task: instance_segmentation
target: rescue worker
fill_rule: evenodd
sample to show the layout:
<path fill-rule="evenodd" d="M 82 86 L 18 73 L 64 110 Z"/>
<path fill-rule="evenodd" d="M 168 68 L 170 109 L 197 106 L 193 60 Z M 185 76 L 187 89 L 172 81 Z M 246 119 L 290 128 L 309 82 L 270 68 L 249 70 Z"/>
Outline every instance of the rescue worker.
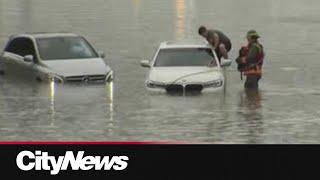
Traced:
<path fill-rule="evenodd" d="M 246 37 L 248 42 L 247 46 L 241 48 L 239 52 L 239 57 L 235 60 L 238 64 L 238 70 L 246 76 L 245 87 L 247 89 L 258 88 L 258 83 L 262 76 L 262 68 L 264 56 L 264 52 L 263 47 L 259 42 L 258 40 L 260 37 L 258 33 L 254 30 L 249 30 Z"/>
<path fill-rule="evenodd" d="M 222 32 L 218 30 L 208 29 L 204 26 L 200 26 L 198 30 L 199 35 L 205 38 L 208 42 L 212 46 L 216 53 L 220 62 L 221 58 L 222 57 L 224 57 L 226 59 L 228 59 L 228 52 L 231 50 L 232 46 L 230 39 L 223 33 Z"/>

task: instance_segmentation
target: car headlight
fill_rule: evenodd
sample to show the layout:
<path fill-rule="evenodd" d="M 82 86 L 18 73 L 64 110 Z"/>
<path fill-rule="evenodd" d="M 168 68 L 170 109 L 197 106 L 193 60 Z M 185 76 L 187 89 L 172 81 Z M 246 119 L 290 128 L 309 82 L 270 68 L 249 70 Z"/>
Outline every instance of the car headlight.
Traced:
<path fill-rule="evenodd" d="M 114 75 L 113 71 L 110 71 L 106 76 L 105 81 L 109 83 L 112 81 L 113 81 L 114 77 Z"/>
<path fill-rule="evenodd" d="M 151 81 L 150 80 L 146 82 L 147 87 L 152 88 L 165 88 L 168 86 L 166 84 L 161 82 Z"/>
<path fill-rule="evenodd" d="M 220 79 L 218 80 L 210 81 L 203 84 L 203 86 L 207 88 L 208 87 L 221 87 L 223 85 L 223 81 Z"/>
<path fill-rule="evenodd" d="M 58 75 L 54 74 L 50 74 L 49 77 L 51 81 L 58 83 L 63 83 L 64 82 L 64 78 Z"/>

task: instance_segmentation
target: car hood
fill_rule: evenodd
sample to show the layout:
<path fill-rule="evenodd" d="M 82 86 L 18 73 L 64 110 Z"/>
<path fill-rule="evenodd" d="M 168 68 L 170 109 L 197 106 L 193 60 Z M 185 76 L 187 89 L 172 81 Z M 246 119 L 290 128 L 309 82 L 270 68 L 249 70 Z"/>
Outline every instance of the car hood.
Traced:
<path fill-rule="evenodd" d="M 72 76 L 93 75 L 107 74 L 110 70 L 109 66 L 106 65 L 102 59 L 98 58 L 93 58 L 95 59 L 82 59 L 62 60 L 57 60 L 43 61 L 43 64 L 47 66 L 47 68 L 48 68 L 54 72 L 65 77 Z"/>
<path fill-rule="evenodd" d="M 149 75 L 149 80 L 157 82 L 168 83 L 172 83 L 176 81 L 175 83 L 199 83 L 206 82 L 219 79 L 223 79 L 223 75 L 218 67 L 168 67 L 170 68 L 164 67 L 159 67 L 155 68 L 152 68 Z"/>

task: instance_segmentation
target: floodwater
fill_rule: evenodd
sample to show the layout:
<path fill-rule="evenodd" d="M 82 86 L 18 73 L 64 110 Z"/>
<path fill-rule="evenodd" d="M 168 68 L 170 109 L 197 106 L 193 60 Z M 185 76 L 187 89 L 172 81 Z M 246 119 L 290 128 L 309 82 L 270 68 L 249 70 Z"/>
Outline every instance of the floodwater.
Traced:
<path fill-rule="evenodd" d="M 169 141 L 223 143 L 320 143 L 320 80 L 319 76 L 320 38 L 320 0 L 223 0 L 90 0 L 0 0 L 0 47 L 3 48 L 9 35 L 24 32 L 74 32 L 85 36 L 96 48 L 105 52 L 107 56 L 106 61 L 115 71 L 116 79 L 112 85 L 54 85 L 0 77 L 0 141 Z M 230 57 L 235 59 L 239 49 L 245 42 L 245 34 L 247 30 L 254 28 L 261 34 L 266 53 L 264 72 L 259 91 L 245 92 L 234 62 L 225 72 L 228 81 L 224 93 L 203 94 L 195 96 L 174 96 L 163 94 L 151 94 L 143 87 L 147 71 L 138 65 L 141 59 L 150 59 L 160 42 L 165 40 L 198 39 L 197 28 L 202 24 L 222 30 L 232 39 L 233 47 Z"/>

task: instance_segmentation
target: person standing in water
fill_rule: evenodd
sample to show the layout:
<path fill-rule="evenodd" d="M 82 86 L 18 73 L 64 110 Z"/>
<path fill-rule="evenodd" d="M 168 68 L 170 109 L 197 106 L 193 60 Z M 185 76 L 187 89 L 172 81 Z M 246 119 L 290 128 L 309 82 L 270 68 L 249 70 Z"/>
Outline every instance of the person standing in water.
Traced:
<path fill-rule="evenodd" d="M 248 42 L 248 45 L 241 48 L 240 50 L 239 57 L 235 60 L 238 64 L 238 70 L 246 76 L 245 87 L 247 89 L 255 89 L 259 88 L 258 83 L 262 76 L 262 67 L 265 54 L 264 53 L 263 46 L 259 43 L 258 39 L 260 38 L 259 34 L 254 30 L 249 30 L 247 33 L 246 37 Z"/>

